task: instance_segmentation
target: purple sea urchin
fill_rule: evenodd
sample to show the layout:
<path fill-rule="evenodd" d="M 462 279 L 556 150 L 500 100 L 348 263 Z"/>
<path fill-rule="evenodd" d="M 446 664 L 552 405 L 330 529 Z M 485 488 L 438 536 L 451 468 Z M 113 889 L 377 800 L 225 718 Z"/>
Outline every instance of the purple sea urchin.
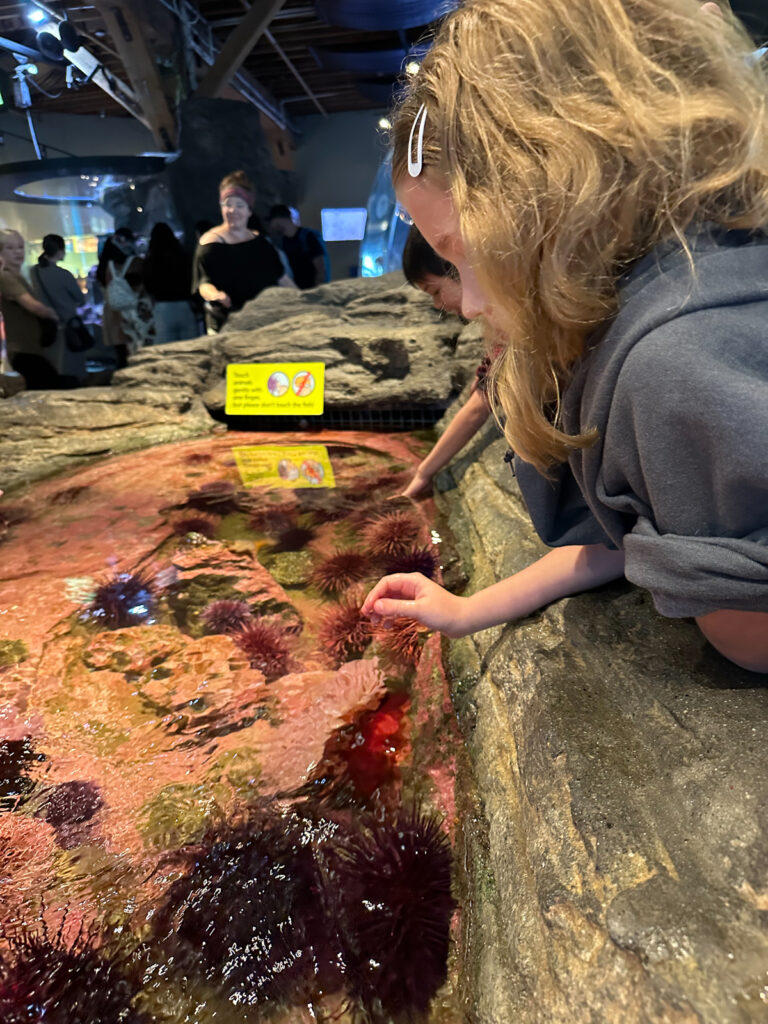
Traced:
<path fill-rule="evenodd" d="M 347 972 L 346 982 L 349 993 L 359 1001 L 373 1023 L 427 1012 L 431 1000 L 445 979 L 451 919 L 455 905 L 451 895 L 451 847 L 438 822 L 415 811 L 401 813 L 381 824 L 372 821 L 367 831 L 348 837 L 338 845 L 335 878 L 330 896 L 339 922 Z"/>
<path fill-rule="evenodd" d="M 261 671 L 267 680 L 274 679 L 286 673 L 290 658 L 290 654 L 285 632 L 279 625 L 263 620 L 254 620 L 253 622 L 231 634 L 234 641 L 249 660 L 251 668 Z"/>
<path fill-rule="evenodd" d="M 213 634 L 224 634 L 233 633 L 246 627 L 253 621 L 253 616 L 250 608 L 246 602 L 235 600 L 219 600 L 209 603 L 199 616 L 206 629 L 206 632 Z"/>
<path fill-rule="evenodd" d="M 260 1004 L 268 999 L 299 1002 L 322 989 L 331 991 L 339 984 L 338 947 L 334 930 L 325 919 L 314 849 L 333 826 L 329 822 L 301 819 L 296 815 L 259 814 L 247 823 L 209 834 L 195 856 L 190 872 L 172 884 L 157 919 L 157 938 L 184 970 L 194 969 L 238 1004 Z"/>
<path fill-rule="evenodd" d="M 294 526 L 283 530 L 278 534 L 275 544 L 269 547 L 269 554 L 275 554 L 287 552 L 293 552 L 303 550 L 315 536 L 315 531 L 304 527 Z"/>
<path fill-rule="evenodd" d="M 402 573 L 419 572 L 431 579 L 435 576 L 438 564 L 437 558 L 433 550 L 429 545 L 408 550 L 404 550 L 388 557 L 384 565 L 385 574 L 396 573 Z"/>
<path fill-rule="evenodd" d="M 151 575 L 140 571 L 135 573 L 116 573 L 109 579 L 97 587 L 93 600 L 86 610 L 86 618 L 108 629 L 118 629 L 140 624 L 150 620 L 154 612 L 155 604 Z"/>
<path fill-rule="evenodd" d="M 59 933 L 52 941 L 44 931 L 8 939 L 9 952 L 0 956 L 0 1021 L 4 1024 L 89 1024 L 102 1024 L 119 1021 L 123 1024 L 149 1024 L 148 1018 L 133 1007 L 139 988 L 124 975 L 121 960 L 96 948 L 92 939 L 81 934 L 70 949 L 64 944 Z"/>
<path fill-rule="evenodd" d="M 311 574 L 311 581 L 322 593 L 337 593 L 366 578 L 370 571 L 368 559 L 357 551 L 348 550 L 346 551 L 337 551 L 316 565 Z"/>
<path fill-rule="evenodd" d="M 359 656 L 372 640 L 372 630 L 369 617 L 360 614 L 364 596 L 353 593 L 345 597 L 341 602 L 326 609 L 322 616 L 318 630 L 318 639 L 323 649 L 329 653 L 335 664 Z"/>
<path fill-rule="evenodd" d="M 380 557 L 391 557 L 409 548 L 417 541 L 420 530 L 419 520 L 412 514 L 406 511 L 395 511 L 383 515 L 372 521 L 365 532 L 365 541 L 372 553 Z"/>
<path fill-rule="evenodd" d="M 21 739 L 0 739 L 0 812 L 12 810 L 19 799 L 27 795 L 34 785 L 28 774 L 29 769 L 33 763 L 45 760 L 45 756 L 35 752 L 32 742 L 27 736 Z"/>
<path fill-rule="evenodd" d="M 74 780 L 56 785 L 45 799 L 42 809 L 41 816 L 55 828 L 83 823 L 91 819 L 103 804 L 98 786 L 94 782 L 82 780 Z"/>

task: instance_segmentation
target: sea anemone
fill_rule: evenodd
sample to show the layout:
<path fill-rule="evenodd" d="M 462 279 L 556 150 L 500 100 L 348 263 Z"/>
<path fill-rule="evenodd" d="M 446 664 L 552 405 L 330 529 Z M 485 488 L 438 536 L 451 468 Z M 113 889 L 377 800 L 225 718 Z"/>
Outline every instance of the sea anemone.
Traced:
<path fill-rule="evenodd" d="M 420 530 L 420 523 L 414 515 L 406 511 L 396 511 L 382 515 L 372 521 L 365 531 L 365 542 L 372 553 L 379 557 L 390 557 L 398 554 L 409 548 L 417 541 Z"/>
<path fill-rule="evenodd" d="M 366 829 L 338 843 L 331 897 L 340 929 L 346 968 L 346 987 L 374 1023 L 427 1012 L 432 998 L 445 980 L 451 918 L 455 907 L 451 892 L 451 846 L 437 821 L 416 811 L 403 811 L 382 823 L 371 821 Z"/>
<path fill-rule="evenodd" d="M 265 620 L 254 620 L 253 622 L 231 634 L 234 641 L 248 659 L 251 667 L 262 672 L 266 679 L 274 679 L 287 673 L 290 655 L 285 632 L 279 625 Z"/>
<path fill-rule="evenodd" d="M 337 551 L 316 565 L 311 574 L 311 581 L 322 593 L 337 593 L 366 578 L 370 571 L 368 559 L 363 555 L 353 550 Z"/>
<path fill-rule="evenodd" d="M 211 540 L 215 535 L 217 524 L 213 517 L 201 515 L 199 516 L 189 516 L 181 517 L 173 521 L 172 525 L 174 534 L 182 536 L 192 533 L 198 534 Z"/>
<path fill-rule="evenodd" d="M 26 796 L 33 787 L 34 783 L 29 777 L 29 769 L 33 763 L 44 761 L 46 756 L 35 752 L 31 740 L 27 737 L 19 739 L 0 739 L 0 812 L 12 810 L 18 801 Z"/>
<path fill-rule="evenodd" d="M 149 1019 L 134 1008 L 134 1002 L 140 987 L 126 976 L 122 958 L 98 949 L 93 937 L 81 933 L 69 949 L 63 942 L 60 933 L 51 941 L 44 928 L 42 933 L 34 932 L 8 939 L 8 952 L 0 956 L 0 1021 L 4 1024 L 37 1024 L 44 1021 L 48 1024 L 102 1024 L 119 1021 L 123 1024 L 149 1024 Z"/>
<path fill-rule="evenodd" d="M 320 990 L 331 991 L 340 984 L 338 945 L 334 928 L 326 920 L 320 889 L 320 876 L 314 851 L 334 829 L 333 823 L 300 818 L 295 814 L 258 813 L 248 821 L 209 834 L 195 853 L 190 872 L 172 884 L 157 918 L 156 935 L 164 950 L 169 950 L 183 971 L 196 971 L 236 1004 L 257 1005 L 267 1000 L 304 1001 Z"/>
<path fill-rule="evenodd" d="M 353 593 L 348 595 L 338 604 L 330 606 L 322 616 L 318 630 L 318 639 L 323 649 L 329 653 L 335 664 L 359 656 L 371 641 L 372 631 L 370 619 L 361 613 L 364 595 Z"/>
<path fill-rule="evenodd" d="M 384 564 L 384 570 L 385 574 L 394 573 L 402 573 L 419 572 L 431 579 L 435 576 L 438 564 L 437 558 L 431 546 L 428 545 L 397 553 L 387 558 Z"/>
<path fill-rule="evenodd" d="M 152 577 L 147 573 L 140 571 L 133 574 L 127 573 L 116 573 L 109 579 L 97 586 L 93 600 L 86 610 L 85 618 L 108 629 L 119 629 L 144 623 L 152 618 L 155 608 Z"/>
<path fill-rule="evenodd" d="M 422 640 L 425 630 L 416 620 L 408 618 L 398 618 L 391 621 L 386 628 L 378 627 L 375 631 L 375 637 L 381 647 L 390 657 L 394 662 L 404 667 L 414 667 L 420 658 Z"/>
<path fill-rule="evenodd" d="M 325 745 L 322 757 L 306 783 L 295 793 L 286 795 L 309 799 L 325 808 L 343 809 L 353 807 L 380 813 L 399 802 L 400 780 L 398 757 L 403 745 L 403 719 L 409 703 L 407 693 L 387 694 L 378 708 L 360 711 L 351 722 L 334 731 Z"/>
<path fill-rule="evenodd" d="M 200 488 L 189 493 L 187 498 L 186 505 L 204 512 L 220 515 L 226 515 L 236 510 L 238 506 L 238 498 L 236 488 L 229 480 L 216 480 L 203 484 Z"/>
<path fill-rule="evenodd" d="M 94 782 L 82 780 L 73 780 L 55 786 L 45 798 L 40 814 L 53 828 L 60 828 L 64 826 L 81 824 L 91 819 L 103 804 L 99 788 Z"/>
<path fill-rule="evenodd" d="M 224 634 L 233 633 L 249 625 L 254 619 L 249 605 L 243 601 L 222 599 L 212 602 L 202 611 L 200 618 L 206 628 L 206 632 L 213 634 Z"/>

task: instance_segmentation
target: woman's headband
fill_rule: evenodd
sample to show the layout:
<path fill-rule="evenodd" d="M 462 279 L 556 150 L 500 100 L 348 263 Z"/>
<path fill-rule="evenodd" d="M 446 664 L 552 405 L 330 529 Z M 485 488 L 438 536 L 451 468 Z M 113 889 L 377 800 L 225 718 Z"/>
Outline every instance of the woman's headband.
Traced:
<path fill-rule="evenodd" d="M 247 189 L 236 185 L 228 185 L 220 190 L 220 203 L 223 203 L 227 198 L 236 197 L 244 201 L 249 208 L 253 209 L 255 197 L 253 193 Z"/>
<path fill-rule="evenodd" d="M 423 143 L 427 112 L 425 104 L 422 104 L 415 117 L 410 131 L 408 151 L 408 172 L 411 177 L 415 178 L 419 176 L 423 168 Z M 418 126 L 418 133 L 416 145 L 416 151 L 414 157 L 414 135 Z"/>

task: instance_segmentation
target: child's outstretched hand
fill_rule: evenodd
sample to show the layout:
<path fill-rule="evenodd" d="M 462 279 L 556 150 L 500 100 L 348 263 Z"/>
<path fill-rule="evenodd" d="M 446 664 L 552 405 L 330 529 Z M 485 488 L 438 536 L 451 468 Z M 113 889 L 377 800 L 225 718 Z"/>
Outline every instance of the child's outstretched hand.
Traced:
<path fill-rule="evenodd" d="M 451 594 L 437 584 L 420 573 L 399 573 L 382 578 L 368 595 L 362 607 L 362 612 L 370 617 L 373 624 L 378 624 L 387 620 L 405 617 L 412 618 L 429 628 L 437 630 L 449 637 L 462 637 L 471 630 L 465 625 L 466 609 L 466 599 Z"/>

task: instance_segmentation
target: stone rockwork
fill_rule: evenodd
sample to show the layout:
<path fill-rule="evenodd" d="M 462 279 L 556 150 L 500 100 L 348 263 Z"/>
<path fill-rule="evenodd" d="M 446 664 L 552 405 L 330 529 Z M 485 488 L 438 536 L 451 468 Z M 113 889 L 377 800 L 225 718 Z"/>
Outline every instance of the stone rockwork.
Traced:
<path fill-rule="evenodd" d="M 445 407 L 474 373 L 484 345 L 477 327 L 463 325 L 454 317 L 441 316 L 422 293 L 406 284 L 400 273 L 377 278 L 349 279 L 304 292 L 270 287 L 232 316 L 220 335 L 144 349 L 130 359 L 128 367 L 114 374 L 113 384 L 123 387 L 149 386 L 191 388 L 215 415 L 224 411 L 225 368 L 228 363 L 316 360 L 326 363 L 325 408 L 399 409 L 416 406 Z"/>
<path fill-rule="evenodd" d="M 106 387 L 66 391 L 23 392 L 0 403 L 0 487 L 7 489 L 52 475 L 98 458 L 210 433 L 216 426 L 199 399 L 187 390 L 164 390 L 148 387 L 132 389 Z"/>
<path fill-rule="evenodd" d="M 706 644 L 692 621 L 664 619 L 655 612 L 648 594 L 624 582 L 560 601 L 516 623 L 445 643 L 454 701 L 466 744 L 457 785 L 460 845 L 456 862 L 467 867 L 460 881 L 464 920 L 464 1007 L 467 1020 L 487 1024 L 723 1024 L 768 1020 L 768 807 L 768 695 L 764 678 L 735 668 Z M 441 477 L 438 501 L 460 560 L 447 569 L 453 586 L 471 593 L 524 567 L 545 551 L 533 532 L 514 478 L 502 459 L 507 445 L 490 424 Z"/>

